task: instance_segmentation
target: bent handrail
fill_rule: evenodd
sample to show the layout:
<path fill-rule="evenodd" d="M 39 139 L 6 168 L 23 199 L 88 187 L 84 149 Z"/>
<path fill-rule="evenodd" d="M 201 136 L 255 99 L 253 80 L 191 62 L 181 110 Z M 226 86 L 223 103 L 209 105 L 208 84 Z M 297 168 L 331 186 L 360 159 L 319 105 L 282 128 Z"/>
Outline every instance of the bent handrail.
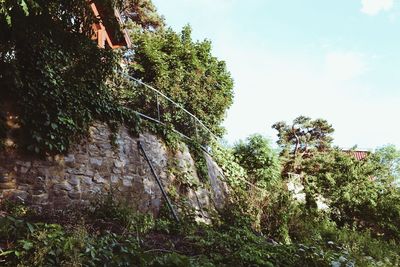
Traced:
<path fill-rule="evenodd" d="M 121 74 L 130 80 L 131 80 L 140 84 L 156 93 L 158 95 L 162 97 L 170 102 L 175 106 L 183 111 L 187 114 L 203 127 L 215 140 L 219 139 L 204 123 L 180 104 L 176 102 L 172 99 L 166 95 L 155 88 L 145 83 L 138 79 L 133 77 L 126 73 L 122 72 L 119 73 Z"/>

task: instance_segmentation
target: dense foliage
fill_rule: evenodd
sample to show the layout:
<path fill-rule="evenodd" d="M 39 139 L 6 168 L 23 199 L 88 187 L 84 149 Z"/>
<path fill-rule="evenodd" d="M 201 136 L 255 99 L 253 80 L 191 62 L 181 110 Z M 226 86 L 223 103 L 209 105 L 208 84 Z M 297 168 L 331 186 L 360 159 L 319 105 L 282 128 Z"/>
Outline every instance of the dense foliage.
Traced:
<path fill-rule="evenodd" d="M 0 96 L 3 102 L 11 102 L 19 117 L 22 126 L 20 140 L 20 145 L 38 153 L 47 151 L 64 152 L 75 139 L 86 133 L 89 124 L 95 119 L 121 118 L 121 113 L 120 109 L 113 99 L 112 93 L 106 85 L 106 81 L 111 74 L 116 63 L 116 56 L 110 51 L 97 48 L 96 44 L 90 40 L 91 24 L 95 19 L 91 15 L 88 5 L 83 1 L 55 1 L 23 1 L 19 3 L 14 3 L 9 9 L 9 14 L 0 13 L 0 30 L 1 34 L 0 55 L 0 77 L 1 89 Z"/>
<path fill-rule="evenodd" d="M 331 127 L 326 120 L 320 119 L 312 120 L 310 117 L 300 116 L 295 119 L 291 125 L 290 125 L 282 121 L 276 123 L 271 127 L 278 131 L 278 140 L 277 142 L 281 149 L 281 156 L 284 161 L 284 168 L 283 172 L 285 176 L 289 173 L 297 173 L 301 172 L 301 161 L 306 158 L 312 157 L 312 154 L 316 152 L 328 151 L 331 146 L 333 139 L 331 135 L 335 130 Z"/>
<path fill-rule="evenodd" d="M 305 218 L 297 220 L 296 233 L 291 233 L 295 243 L 291 244 L 278 243 L 272 239 L 254 232 L 246 218 L 234 206 L 222 212 L 219 220 L 214 222 L 213 226 L 198 225 L 189 218 L 183 218 L 182 224 L 177 224 L 168 217 L 163 216 L 155 220 L 151 216 L 137 214 L 130 207 L 109 198 L 98 203 L 93 210 L 68 210 L 61 213 L 47 213 L 37 214 L 24 206 L 6 203 L 2 207 L 3 215 L 0 219 L 0 241 L 2 248 L 0 260 L 6 266 L 24 265 L 31 266 L 108 266 L 279 266 L 375 266 L 393 266 L 399 264 L 400 258 L 397 253 L 399 245 L 372 238 L 370 232 L 359 232 L 345 228 L 339 229 L 335 224 L 324 221 L 312 221 Z"/>
<path fill-rule="evenodd" d="M 133 0 L 129 1 L 124 1 L 122 7 L 122 11 L 123 11 L 122 15 L 130 22 L 137 26 L 135 29 L 145 31 L 152 31 L 159 30 L 165 27 L 164 18 L 157 13 L 157 10 L 153 3 L 149 0 Z"/>
<path fill-rule="evenodd" d="M 238 163 L 247 171 L 247 179 L 252 183 L 268 189 L 268 185 L 275 184 L 280 178 L 280 165 L 278 157 L 275 151 L 271 147 L 269 141 L 260 135 L 253 135 L 244 142 L 242 141 L 235 145 L 233 153 Z"/>
<path fill-rule="evenodd" d="M 39 214 L 28 209 L 24 206 L 12 204 L 3 205 L 2 209 L 7 215 L 0 217 L 0 241 L 3 248 L 0 253 L 0 260 L 4 266 L 97 266 L 248 266 L 349 266 L 371 264 L 381 259 L 380 266 L 387 266 L 399 263 L 399 255 L 393 253 L 399 246 L 372 239 L 367 233 L 361 234 L 345 229 L 338 231 L 329 225 L 318 225 L 304 229 L 303 243 L 293 244 L 281 244 L 254 232 L 245 221 L 233 209 L 225 211 L 221 221 L 215 222 L 213 226 L 197 224 L 187 219 L 178 225 L 167 217 L 162 217 L 155 220 L 149 216 L 137 214 L 128 206 L 107 200 L 100 203 L 91 211 L 74 211 L 68 210 L 63 213 L 43 213 Z M 316 231 L 324 236 L 314 240 Z"/>
<path fill-rule="evenodd" d="M 134 53 L 128 56 L 130 63 L 129 68 L 131 75 L 153 86 L 181 105 L 198 118 L 215 133 L 222 133 L 221 123 L 224 118 L 226 110 L 232 104 L 233 96 L 233 82 L 224 62 L 211 55 L 211 43 L 206 40 L 201 42 L 192 40 L 190 27 L 186 25 L 180 34 L 176 33 L 171 29 L 153 32 L 145 32 L 133 33 L 132 38 L 135 42 L 134 47 Z M 195 121 L 182 110 L 178 109 L 163 99 L 159 99 L 161 111 L 161 120 L 165 122 L 173 122 L 176 129 L 190 136 L 195 135 Z M 137 98 L 133 105 L 140 106 L 145 114 L 153 114 L 157 118 L 155 97 L 147 90 Z"/>

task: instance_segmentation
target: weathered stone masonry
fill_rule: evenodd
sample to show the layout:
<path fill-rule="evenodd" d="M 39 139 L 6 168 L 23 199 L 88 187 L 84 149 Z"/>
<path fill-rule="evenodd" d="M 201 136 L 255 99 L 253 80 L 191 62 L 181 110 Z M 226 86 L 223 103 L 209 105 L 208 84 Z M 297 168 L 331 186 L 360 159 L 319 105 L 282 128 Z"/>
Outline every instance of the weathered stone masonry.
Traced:
<path fill-rule="evenodd" d="M 194 179 L 201 184 L 197 175 L 194 162 L 186 146 L 182 144 L 179 151 L 172 153 L 159 138 L 151 134 L 142 134 L 137 138 L 131 137 L 125 127 L 121 127 L 116 136 L 116 146 L 112 146 L 110 139 L 111 132 L 106 125 L 97 123 L 90 128 L 90 135 L 88 139 L 72 148 L 66 156 L 60 155 L 41 160 L 37 158 L 23 155 L 12 150 L 0 153 L 0 199 L 10 198 L 21 199 L 33 205 L 44 206 L 55 209 L 75 204 L 79 205 L 88 204 L 96 197 L 108 194 L 111 190 L 115 196 L 126 199 L 141 212 L 149 212 L 157 214 L 163 201 L 161 192 L 152 175 L 147 163 L 138 151 L 137 140 L 141 141 L 166 189 L 173 183 L 176 177 L 168 172 L 168 161 L 175 160 L 180 171 L 188 173 Z M 214 206 L 220 209 L 223 205 L 227 189 L 225 184 L 219 180 L 219 168 L 206 153 L 209 176 L 208 186 L 202 185 L 194 189 L 186 190 L 185 194 L 191 206 L 199 211 Z"/>

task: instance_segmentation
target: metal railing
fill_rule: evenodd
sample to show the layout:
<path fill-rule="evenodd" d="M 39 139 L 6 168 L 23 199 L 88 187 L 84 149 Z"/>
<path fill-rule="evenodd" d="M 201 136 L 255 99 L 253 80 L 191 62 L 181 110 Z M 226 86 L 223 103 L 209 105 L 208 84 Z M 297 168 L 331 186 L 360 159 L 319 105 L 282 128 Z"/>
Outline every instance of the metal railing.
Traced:
<path fill-rule="evenodd" d="M 131 105 L 132 110 L 135 110 L 135 113 L 141 117 L 165 126 L 172 125 L 175 131 L 186 138 L 190 139 L 194 139 L 200 144 L 204 145 L 209 138 L 211 138 L 218 142 L 219 137 L 214 134 L 203 122 L 179 103 L 175 101 L 170 97 L 153 87 L 123 72 L 119 73 L 131 82 L 132 90 L 127 90 L 126 104 Z"/>
<path fill-rule="evenodd" d="M 209 137 L 214 140 L 216 145 L 219 145 L 220 138 L 213 133 L 203 122 L 181 105 L 160 91 L 136 78 L 133 77 L 123 72 L 119 73 L 132 83 L 126 93 L 127 93 L 125 104 L 132 105 L 131 107 L 137 115 L 145 119 L 164 126 L 166 127 L 170 124 L 174 125 L 173 131 L 190 140 L 194 140 L 193 135 L 195 139 L 201 146 L 204 151 L 212 156 L 207 148 L 202 145 L 209 145 L 203 142 L 202 136 L 206 136 L 205 140 Z M 166 118 L 166 114 L 174 113 L 175 109 L 175 114 L 180 111 L 188 117 L 184 117 L 178 122 L 180 127 L 175 127 L 177 118 Z M 253 184 L 243 178 L 238 177 L 238 179 L 253 188 L 262 192 L 268 192 L 268 191 Z M 195 131 L 182 131 L 182 127 L 186 122 L 188 127 L 193 127 Z M 220 174 L 223 178 L 223 180 L 227 181 L 223 172 L 222 169 L 219 169 Z M 172 109 L 167 106 L 172 104 Z M 189 125 L 191 121 L 193 125 Z"/>

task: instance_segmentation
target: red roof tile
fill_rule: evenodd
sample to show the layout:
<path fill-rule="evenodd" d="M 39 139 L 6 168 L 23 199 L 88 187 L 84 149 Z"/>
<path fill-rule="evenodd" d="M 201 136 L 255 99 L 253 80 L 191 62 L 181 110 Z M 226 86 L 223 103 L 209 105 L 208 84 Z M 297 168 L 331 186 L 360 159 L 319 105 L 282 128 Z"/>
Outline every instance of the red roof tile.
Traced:
<path fill-rule="evenodd" d="M 370 153 L 369 151 L 364 151 L 348 150 L 344 150 L 342 151 L 352 156 L 358 160 L 360 160 L 360 161 L 366 158 Z"/>

